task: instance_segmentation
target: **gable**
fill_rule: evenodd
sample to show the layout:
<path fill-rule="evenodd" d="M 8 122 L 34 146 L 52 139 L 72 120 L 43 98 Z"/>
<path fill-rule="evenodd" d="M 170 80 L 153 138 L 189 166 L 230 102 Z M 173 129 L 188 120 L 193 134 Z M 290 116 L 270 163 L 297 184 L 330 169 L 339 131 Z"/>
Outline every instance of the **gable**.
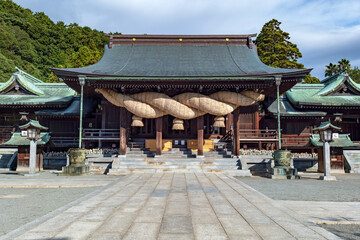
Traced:
<path fill-rule="evenodd" d="M 32 82 L 27 80 L 26 76 L 22 76 L 21 72 L 17 71 L 11 77 L 8 81 L 1 86 L 0 87 L 0 94 L 3 95 L 37 95 L 39 96 L 44 95 L 44 92 L 40 89 L 33 83 Z"/>
<path fill-rule="evenodd" d="M 1 92 L 0 93 L 2 95 L 35 95 L 35 94 L 27 90 L 17 81 L 14 81 Z"/>

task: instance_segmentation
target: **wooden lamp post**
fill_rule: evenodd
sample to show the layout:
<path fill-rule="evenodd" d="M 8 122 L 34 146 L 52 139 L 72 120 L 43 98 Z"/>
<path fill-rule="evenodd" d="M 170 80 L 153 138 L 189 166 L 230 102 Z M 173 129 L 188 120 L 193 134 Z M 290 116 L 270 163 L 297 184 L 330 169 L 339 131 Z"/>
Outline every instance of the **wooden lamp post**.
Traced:
<path fill-rule="evenodd" d="M 323 143 L 323 151 L 324 171 L 324 176 L 320 176 L 320 180 L 336 181 L 336 177 L 331 175 L 330 153 L 330 144 L 333 140 L 333 130 L 340 130 L 341 128 L 333 125 L 329 122 L 322 122 L 319 127 L 318 127 L 313 130 L 317 130 L 319 131 L 320 139 Z"/>
<path fill-rule="evenodd" d="M 43 130 L 47 130 L 48 128 L 41 125 L 38 121 L 32 120 L 31 119 L 28 123 L 19 127 L 22 130 L 27 130 L 27 137 L 30 141 L 30 149 L 29 168 L 29 175 L 34 175 L 36 171 L 36 164 L 37 146 L 37 142 L 40 138 L 40 132 Z"/>

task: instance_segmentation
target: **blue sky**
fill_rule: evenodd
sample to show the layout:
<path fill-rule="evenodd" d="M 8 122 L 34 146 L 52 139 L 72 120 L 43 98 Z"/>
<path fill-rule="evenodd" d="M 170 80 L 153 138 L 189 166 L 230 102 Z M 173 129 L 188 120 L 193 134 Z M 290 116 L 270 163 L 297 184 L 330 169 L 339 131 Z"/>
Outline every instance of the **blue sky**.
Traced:
<path fill-rule="evenodd" d="M 282 22 L 281 28 L 285 31 L 290 33 L 290 41 L 297 44 L 304 57 L 298 60 L 308 68 L 314 68 L 311 74 L 323 80 L 325 66 L 330 62 L 335 63 L 342 58 L 348 58 L 353 66 L 360 66 L 360 0 L 255 0 L 251 1 L 237 0 L 113 0 L 12 0 L 22 6 L 36 12 L 44 12 L 54 21 L 62 21 L 66 23 L 76 22 L 82 26 L 86 26 L 107 32 L 120 32 L 125 34 L 242 34 L 259 33 L 264 23 L 274 18 Z"/>

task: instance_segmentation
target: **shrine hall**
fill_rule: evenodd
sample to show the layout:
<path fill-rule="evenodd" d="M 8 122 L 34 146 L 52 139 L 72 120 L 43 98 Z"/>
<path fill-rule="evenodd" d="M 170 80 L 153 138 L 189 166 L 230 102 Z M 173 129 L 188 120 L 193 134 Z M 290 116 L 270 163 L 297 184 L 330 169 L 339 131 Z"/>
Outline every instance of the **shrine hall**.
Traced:
<path fill-rule="evenodd" d="M 155 150 L 157 155 L 161 155 L 163 151 L 184 145 L 197 151 L 197 156 L 202 156 L 205 151 L 213 146 L 213 141 L 231 136 L 234 140 L 234 155 L 240 155 L 240 130 L 259 130 L 259 104 L 267 97 L 275 97 L 278 84 L 280 95 L 304 79 L 311 69 L 285 69 L 269 67 L 261 62 L 252 40 L 256 35 L 109 35 L 111 41 L 105 48 L 104 55 L 98 63 L 82 68 L 53 68 L 54 73 L 65 83 L 79 93 L 82 86 L 85 99 L 97 97 L 102 99 L 99 109 L 101 109 L 101 118 L 96 122 L 90 122 L 84 119 L 84 126 L 97 127 L 103 132 L 97 134 L 117 135 L 113 132 L 119 132 L 119 141 L 120 155 L 125 155 L 129 142 L 138 139 L 144 139 L 147 148 Z M 96 143 L 103 145 L 112 138 L 96 138 Z M 91 138 L 84 137 L 84 144 L 93 144 Z"/>

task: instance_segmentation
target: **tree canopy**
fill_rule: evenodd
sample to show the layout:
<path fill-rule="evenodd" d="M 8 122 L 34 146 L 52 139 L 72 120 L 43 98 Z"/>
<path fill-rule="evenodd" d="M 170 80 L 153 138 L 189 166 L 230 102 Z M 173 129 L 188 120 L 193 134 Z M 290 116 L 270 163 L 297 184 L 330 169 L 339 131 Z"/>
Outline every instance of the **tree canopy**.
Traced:
<path fill-rule="evenodd" d="M 33 13 L 31 10 L 23 8 L 10 0 L 0 0 L 0 81 L 7 81 L 15 69 L 15 65 L 38 78 L 50 81 L 57 81 L 56 75 L 52 74 L 49 67 L 83 67 L 97 62 L 102 57 L 104 46 L 108 41 L 108 37 L 106 37 L 102 31 L 94 30 L 88 27 L 82 27 L 75 23 L 67 25 L 60 21 L 55 23 L 46 15 L 42 12 Z"/>
<path fill-rule="evenodd" d="M 276 19 L 272 19 L 264 25 L 260 33 L 255 41 L 258 50 L 258 54 L 262 62 L 270 66 L 281 68 L 296 68 L 294 69 L 304 68 L 303 64 L 297 62 L 297 59 L 301 58 L 302 55 L 298 48 L 296 44 L 289 42 L 290 37 L 289 33 L 283 31 L 280 27 L 281 22 L 277 21 Z"/>
<path fill-rule="evenodd" d="M 303 56 L 295 43 L 290 42 L 290 34 L 283 31 L 280 27 L 281 22 L 275 19 L 272 19 L 264 25 L 260 33 L 254 42 L 257 46 L 258 54 L 261 61 L 265 64 L 273 67 L 282 68 L 299 69 L 303 69 L 304 65 L 296 61 Z M 304 83 L 318 83 L 319 79 L 308 74 L 305 78 Z"/>
<path fill-rule="evenodd" d="M 342 60 L 338 61 L 338 64 L 334 64 L 330 62 L 329 65 L 326 65 L 325 73 L 325 77 L 328 77 L 333 75 L 340 71 L 344 71 L 342 70 L 349 71 L 351 69 L 351 65 L 349 60 L 345 59 L 340 59 Z"/>
<path fill-rule="evenodd" d="M 344 69 L 355 82 L 360 83 L 360 71 L 359 67 L 355 66 L 352 68 L 349 60 L 344 58 L 339 61 L 338 60 L 338 64 L 334 64 L 330 62 L 329 64 L 324 67 L 326 67 L 325 72 L 325 77 L 329 77 L 341 71 L 344 71 Z"/>

